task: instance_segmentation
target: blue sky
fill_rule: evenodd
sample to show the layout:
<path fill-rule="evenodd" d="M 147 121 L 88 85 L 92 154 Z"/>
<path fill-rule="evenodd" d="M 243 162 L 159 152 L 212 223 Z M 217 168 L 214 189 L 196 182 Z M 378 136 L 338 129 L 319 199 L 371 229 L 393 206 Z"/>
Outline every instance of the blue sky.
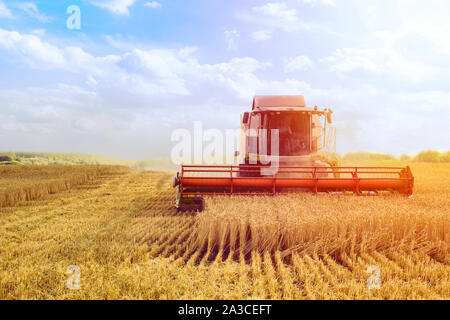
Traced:
<path fill-rule="evenodd" d="M 234 129 L 239 127 L 239 114 L 248 110 L 254 94 L 304 94 L 308 105 L 333 108 L 338 137 L 337 150 L 342 153 L 357 150 L 412 154 L 424 149 L 449 150 L 450 91 L 450 2 L 443 0 L 422 1 L 410 0 L 389 1 L 333 0 L 240 1 L 174 0 L 145 1 L 140 0 L 24 1 L 0 1 L 0 150 L 17 150 L 98 153 L 135 159 L 168 156 L 173 145 L 169 138 L 175 128 L 193 128 L 193 121 L 202 120 L 204 128 Z M 66 8 L 75 4 L 81 9 L 81 30 L 68 30 Z"/>

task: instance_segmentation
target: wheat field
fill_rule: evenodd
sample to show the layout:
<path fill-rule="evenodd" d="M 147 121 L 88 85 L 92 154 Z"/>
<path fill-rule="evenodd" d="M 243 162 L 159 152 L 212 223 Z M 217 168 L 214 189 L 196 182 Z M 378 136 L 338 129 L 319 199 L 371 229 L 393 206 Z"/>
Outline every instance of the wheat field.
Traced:
<path fill-rule="evenodd" d="M 80 185 L 85 185 L 102 176 L 118 174 L 124 173 L 129 171 L 128 167 L 118 166 L 102 166 L 94 165 L 72 166 L 34 166 L 29 165 L 25 166 L 0 166 L 0 207 L 14 206 L 27 201 L 40 200 L 51 194 L 55 194 L 61 191 L 64 191 Z"/>
<path fill-rule="evenodd" d="M 400 197 L 348 197 L 302 194 L 272 197 L 223 197 L 206 199 L 205 211 L 197 214 L 177 213 L 174 208 L 175 190 L 171 188 L 172 173 L 120 169 L 106 170 L 84 181 L 46 192 L 36 197 L 17 197 L 13 203 L 3 202 L 0 212 L 0 299 L 450 299 L 450 201 L 449 197 L 450 168 L 448 164 L 419 164 L 411 166 L 415 177 L 415 193 L 412 199 Z M 32 175 L 2 171 L 0 178 L 0 195 L 19 189 L 20 184 L 15 182 L 15 175 L 29 178 L 22 186 L 39 185 L 58 180 L 47 172 L 60 172 L 55 176 L 66 179 L 72 174 L 59 167 L 42 167 L 47 173 Z M 79 290 L 72 290 L 67 287 L 68 269 L 72 264 L 81 270 Z M 369 288 L 367 283 L 379 268 L 379 287 Z"/>

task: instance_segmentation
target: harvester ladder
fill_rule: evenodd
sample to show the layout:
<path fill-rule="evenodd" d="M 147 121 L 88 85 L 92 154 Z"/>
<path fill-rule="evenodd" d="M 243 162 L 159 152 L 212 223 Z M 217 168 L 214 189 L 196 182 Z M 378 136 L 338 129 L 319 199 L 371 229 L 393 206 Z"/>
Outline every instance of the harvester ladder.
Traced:
<path fill-rule="evenodd" d="M 322 151 L 326 153 L 336 153 L 336 128 L 334 127 L 326 127 L 328 128 L 324 128 L 324 138 L 323 149 Z"/>

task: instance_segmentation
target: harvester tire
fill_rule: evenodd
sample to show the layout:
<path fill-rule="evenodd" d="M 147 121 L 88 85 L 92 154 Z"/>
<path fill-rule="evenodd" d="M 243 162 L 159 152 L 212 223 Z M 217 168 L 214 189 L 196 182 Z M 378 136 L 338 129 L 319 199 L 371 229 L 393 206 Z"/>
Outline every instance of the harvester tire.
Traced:
<path fill-rule="evenodd" d="M 185 202 L 181 201 L 179 205 L 177 207 L 177 212 L 194 212 L 192 213 L 198 212 L 202 212 L 204 208 L 204 199 L 200 197 L 197 198 L 187 203 L 188 202 Z"/>

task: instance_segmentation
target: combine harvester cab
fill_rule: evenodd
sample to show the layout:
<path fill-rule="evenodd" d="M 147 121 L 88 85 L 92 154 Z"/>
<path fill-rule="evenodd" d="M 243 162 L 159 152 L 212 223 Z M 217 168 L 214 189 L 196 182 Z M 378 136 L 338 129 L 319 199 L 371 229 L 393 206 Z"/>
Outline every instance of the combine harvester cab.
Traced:
<path fill-rule="evenodd" d="M 335 151 L 336 129 L 326 125 L 332 123 L 331 117 L 333 112 L 329 108 L 319 111 L 317 107 L 307 108 L 303 96 L 256 96 L 253 102 L 252 111 L 244 113 L 241 117 L 241 132 L 239 146 L 240 151 L 236 153 L 239 165 L 221 166 L 191 165 L 183 165 L 173 182 L 173 186 L 178 188 L 176 208 L 183 211 L 202 211 L 204 206 L 203 196 L 218 195 L 273 195 L 299 191 L 306 191 L 315 194 L 325 193 L 330 194 L 368 196 L 396 193 L 411 196 L 413 192 L 414 178 L 409 167 L 379 167 L 333 166 L 324 159 L 323 155 Z M 323 126 L 319 117 L 324 117 Z"/>

